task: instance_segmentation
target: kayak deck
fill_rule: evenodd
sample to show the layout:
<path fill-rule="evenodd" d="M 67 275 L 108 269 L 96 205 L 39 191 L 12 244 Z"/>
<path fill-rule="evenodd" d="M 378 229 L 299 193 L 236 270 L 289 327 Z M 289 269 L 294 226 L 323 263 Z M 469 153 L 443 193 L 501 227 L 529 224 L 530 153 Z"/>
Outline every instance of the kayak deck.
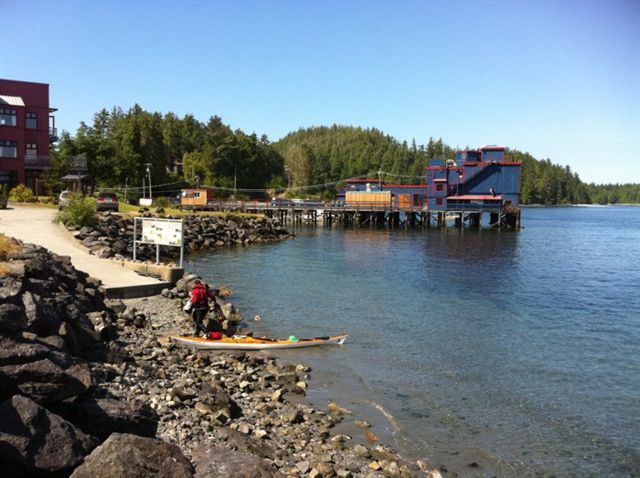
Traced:
<path fill-rule="evenodd" d="M 301 339 L 294 341 L 287 339 L 272 339 L 264 337 L 236 336 L 228 337 L 224 337 L 220 339 L 208 339 L 203 337 L 187 336 L 170 336 L 170 339 L 178 343 L 195 347 L 199 349 L 222 350 L 249 350 L 272 349 L 300 348 L 324 345 L 342 345 L 349 334 L 341 334 L 341 335 Z"/>

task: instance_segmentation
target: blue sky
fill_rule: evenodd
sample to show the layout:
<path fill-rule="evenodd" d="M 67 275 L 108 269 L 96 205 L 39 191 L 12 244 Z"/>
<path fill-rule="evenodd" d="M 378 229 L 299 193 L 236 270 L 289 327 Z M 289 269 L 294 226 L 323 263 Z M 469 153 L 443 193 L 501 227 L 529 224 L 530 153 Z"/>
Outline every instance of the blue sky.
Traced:
<path fill-rule="evenodd" d="M 338 124 L 378 128 L 402 141 L 426 143 L 431 135 L 457 147 L 503 144 L 572 168 L 585 182 L 640 182 L 640 0 L 582 1 L 257 1 L 253 2 L 173 1 L 28 1 L 0 0 L 0 78 L 49 83 L 58 128 L 75 133 L 80 121 L 91 122 L 94 112 L 117 105 L 126 110 L 137 102 L 148 111 L 190 113 L 203 122 L 217 114 L 231 127 L 266 135 L 273 141 L 301 127 Z"/>

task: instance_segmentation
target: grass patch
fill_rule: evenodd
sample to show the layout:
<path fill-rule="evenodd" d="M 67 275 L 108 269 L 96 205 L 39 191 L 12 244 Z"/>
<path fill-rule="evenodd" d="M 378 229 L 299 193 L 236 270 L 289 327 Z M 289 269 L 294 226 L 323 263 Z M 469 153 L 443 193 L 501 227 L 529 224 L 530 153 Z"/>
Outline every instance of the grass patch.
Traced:
<path fill-rule="evenodd" d="M 222 217 L 226 219 L 233 218 L 256 218 L 263 217 L 263 214 L 243 213 L 239 212 L 217 211 L 196 211 L 184 210 L 172 207 L 164 208 L 163 216 L 173 216 L 182 217 L 190 215 L 213 216 Z M 119 204 L 119 212 L 130 217 L 137 216 L 141 206 L 133 205 L 121 202 Z M 147 207 L 151 213 L 155 213 L 155 207 Z"/>

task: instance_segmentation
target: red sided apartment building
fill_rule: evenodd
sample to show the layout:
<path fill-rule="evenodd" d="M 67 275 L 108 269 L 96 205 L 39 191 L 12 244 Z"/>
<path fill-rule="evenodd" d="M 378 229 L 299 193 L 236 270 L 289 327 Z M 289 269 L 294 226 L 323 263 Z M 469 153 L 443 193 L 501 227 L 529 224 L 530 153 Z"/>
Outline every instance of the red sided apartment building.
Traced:
<path fill-rule="evenodd" d="M 21 182 L 39 194 L 43 193 L 41 175 L 50 165 L 49 152 L 50 144 L 57 141 L 55 118 L 50 114 L 57 110 L 49 106 L 49 84 L 0 79 L 0 185 L 7 183 L 12 188 Z"/>

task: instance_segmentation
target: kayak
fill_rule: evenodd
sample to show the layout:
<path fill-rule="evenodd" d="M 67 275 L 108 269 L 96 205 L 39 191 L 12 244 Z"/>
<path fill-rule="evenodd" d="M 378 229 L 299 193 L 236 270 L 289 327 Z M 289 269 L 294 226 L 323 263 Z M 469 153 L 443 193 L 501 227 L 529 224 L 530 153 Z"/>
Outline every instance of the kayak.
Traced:
<path fill-rule="evenodd" d="M 343 334 L 341 335 L 292 340 L 288 339 L 272 339 L 264 337 L 238 336 L 224 337 L 220 339 L 208 339 L 203 337 L 187 336 L 170 336 L 170 339 L 180 344 L 192 346 L 199 349 L 210 350 L 250 350 L 273 349 L 301 348 L 325 345 L 342 345 L 349 334 Z"/>

